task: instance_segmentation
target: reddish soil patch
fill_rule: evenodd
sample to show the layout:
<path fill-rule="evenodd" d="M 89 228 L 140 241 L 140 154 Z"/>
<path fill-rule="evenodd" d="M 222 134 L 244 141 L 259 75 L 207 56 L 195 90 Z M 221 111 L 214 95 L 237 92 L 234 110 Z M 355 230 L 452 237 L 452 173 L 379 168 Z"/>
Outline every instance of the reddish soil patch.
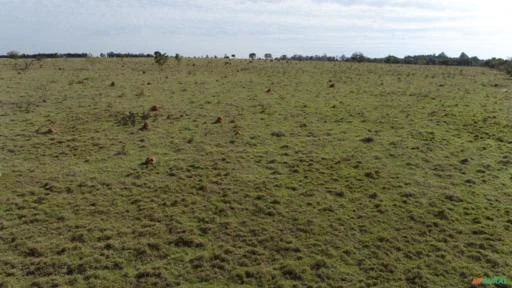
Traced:
<path fill-rule="evenodd" d="M 223 123 L 223 117 L 219 116 L 214 122 L 214 124 L 219 124 Z"/>
<path fill-rule="evenodd" d="M 53 134 L 57 133 L 57 130 L 56 129 L 52 127 L 48 127 L 48 129 L 43 131 L 43 132 L 40 133 L 44 134 Z"/>

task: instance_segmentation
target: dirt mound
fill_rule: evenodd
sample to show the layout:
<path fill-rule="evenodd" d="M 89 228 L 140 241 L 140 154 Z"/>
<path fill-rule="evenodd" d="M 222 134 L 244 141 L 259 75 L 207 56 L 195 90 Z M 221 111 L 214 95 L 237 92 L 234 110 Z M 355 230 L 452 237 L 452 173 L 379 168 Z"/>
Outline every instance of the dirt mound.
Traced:
<path fill-rule="evenodd" d="M 142 164 L 145 165 L 154 165 L 156 162 L 156 158 L 153 156 L 149 156 L 149 158 L 148 156 Z"/>
<path fill-rule="evenodd" d="M 213 124 L 222 124 L 223 122 L 223 117 L 219 116 L 219 118 L 218 116 L 216 120 L 215 120 Z"/>
<path fill-rule="evenodd" d="M 146 121 L 145 120 L 141 128 L 139 128 L 139 131 L 144 131 L 149 130 L 150 126 L 148 122 Z"/>
<path fill-rule="evenodd" d="M 40 129 L 39 128 L 38 133 L 43 134 L 53 134 L 57 133 L 57 130 L 53 127 L 49 126 L 46 130 L 42 130 Z"/>

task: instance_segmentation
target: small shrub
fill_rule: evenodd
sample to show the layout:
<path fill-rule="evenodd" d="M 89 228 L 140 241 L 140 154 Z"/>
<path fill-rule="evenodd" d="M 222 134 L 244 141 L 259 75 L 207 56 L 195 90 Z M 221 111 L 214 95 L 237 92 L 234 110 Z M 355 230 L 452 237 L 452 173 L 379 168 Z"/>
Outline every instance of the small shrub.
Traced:
<path fill-rule="evenodd" d="M 303 281 L 304 279 L 303 271 L 294 265 L 289 264 L 282 266 L 280 269 L 282 276 L 289 280 L 299 281 Z"/>
<path fill-rule="evenodd" d="M 129 126 L 134 127 L 138 123 L 141 121 L 146 121 L 151 118 L 151 113 L 147 111 L 143 111 L 139 113 L 136 113 L 131 111 L 129 112 L 118 116 L 117 123 L 122 126 Z"/>
<path fill-rule="evenodd" d="M 154 54 L 154 62 L 162 69 L 163 67 L 167 62 L 169 58 L 165 53 L 162 54 L 161 52 L 157 51 L 155 51 Z"/>
<path fill-rule="evenodd" d="M 135 126 L 137 122 L 137 114 L 131 111 L 119 117 L 118 122 L 121 126 Z"/>

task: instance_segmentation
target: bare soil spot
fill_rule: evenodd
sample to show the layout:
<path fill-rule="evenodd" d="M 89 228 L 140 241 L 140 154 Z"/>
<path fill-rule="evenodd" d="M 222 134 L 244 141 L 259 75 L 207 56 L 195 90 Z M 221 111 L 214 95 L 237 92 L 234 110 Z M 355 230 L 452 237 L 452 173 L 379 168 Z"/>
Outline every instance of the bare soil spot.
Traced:
<path fill-rule="evenodd" d="M 42 130 L 40 129 L 39 128 L 38 133 L 43 134 L 50 135 L 48 134 L 53 134 L 57 133 L 57 130 L 53 127 L 49 126 L 46 130 Z"/>

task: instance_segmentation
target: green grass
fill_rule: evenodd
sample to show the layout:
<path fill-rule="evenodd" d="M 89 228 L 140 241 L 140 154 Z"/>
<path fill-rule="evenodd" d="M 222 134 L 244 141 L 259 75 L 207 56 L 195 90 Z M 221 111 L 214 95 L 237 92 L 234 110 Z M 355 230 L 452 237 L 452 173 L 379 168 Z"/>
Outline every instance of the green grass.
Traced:
<path fill-rule="evenodd" d="M 0 61 L 0 287 L 404 287 L 468 287 L 473 276 L 512 276 L 512 79 L 492 70 L 475 68 L 300 62 L 266 62 L 195 60 L 172 61 L 161 70 L 151 60 L 89 59 L 85 60 L 46 60 L 36 63 L 27 71 L 19 71 L 12 60 Z M 151 154 L 157 159 L 156 165 L 140 165 Z M 146 116 L 151 129 L 139 131 Z M 152 105 L 159 105 L 159 111 L 147 113 Z M 223 118 L 223 124 L 212 124 L 219 116 Z M 51 126 L 58 132 L 43 134 Z"/>

